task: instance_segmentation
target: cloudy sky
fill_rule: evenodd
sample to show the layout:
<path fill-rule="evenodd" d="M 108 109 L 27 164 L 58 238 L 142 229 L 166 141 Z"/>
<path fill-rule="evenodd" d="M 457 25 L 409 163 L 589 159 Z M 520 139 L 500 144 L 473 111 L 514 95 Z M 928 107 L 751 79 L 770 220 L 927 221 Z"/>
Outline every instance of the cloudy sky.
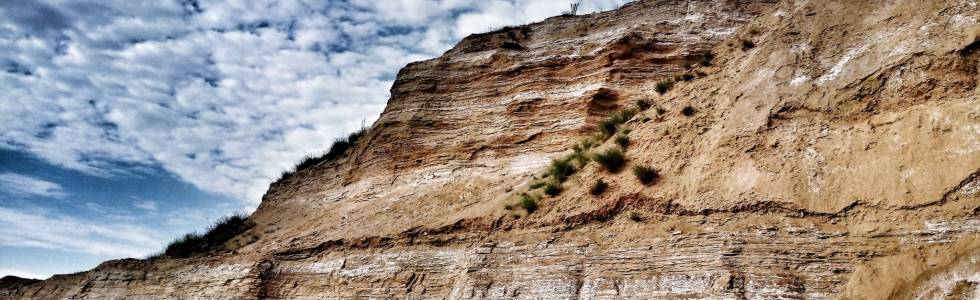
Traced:
<path fill-rule="evenodd" d="M 410 62 L 436 57 L 466 35 L 509 25 L 538 21 L 567 9 L 571 0 L 318 0 L 183 0 L 161 1 L 104 0 L 0 0 L 0 193 L 0 274 L 39 277 L 88 269 L 104 259 L 147 256 L 181 233 L 200 229 L 222 214 L 253 210 L 270 181 L 304 155 L 326 149 L 332 139 L 376 119 L 389 97 L 388 91 L 398 69 Z M 627 0 L 592 0 L 581 3 L 580 14 L 621 6 Z"/>

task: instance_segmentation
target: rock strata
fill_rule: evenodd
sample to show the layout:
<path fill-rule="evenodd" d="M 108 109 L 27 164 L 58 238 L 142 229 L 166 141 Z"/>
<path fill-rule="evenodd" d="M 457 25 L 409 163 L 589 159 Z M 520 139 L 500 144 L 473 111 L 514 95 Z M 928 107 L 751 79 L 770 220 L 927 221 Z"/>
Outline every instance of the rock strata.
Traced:
<path fill-rule="evenodd" d="M 0 284 L 1 299 L 604 299 L 980 299 L 980 65 L 980 4 L 971 0 L 925 1 L 661 1 L 635 1 L 617 10 L 581 16 L 558 16 L 536 23 L 470 36 L 440 57 L 408 65 L 400 71 L 384 113 L 346 157 L 302 170 L 271 187 L 251 219 L 258 225 L 231 244 L 236 251 L 201 258 L 109 261 L 90 271 L 25 284 Z M 570 154 L 573 143 L 589 136 L 603 119 L 640 101 L 651 104 L 618 128 L 631 141 L 626 149 L 627 170 L 612 174 L 593 162 L 577 167 L 558 196 L 541 198 L 537 210 L 529 214 L 518 205 L 521 193 L 542 193 L 531 184 L 539 181 L 551 159 Z M 656 167 L 660 176 L 650 185 L 639 182 L 627 169 L 639 165 Z M 588 189 L 598 178 L 610 184 L 604 194 L 592 195 Z M 657 91 L 657 83 L 682 75 L 663 95 Z M 595 149 L 616 147 L 611 138 Z"/>

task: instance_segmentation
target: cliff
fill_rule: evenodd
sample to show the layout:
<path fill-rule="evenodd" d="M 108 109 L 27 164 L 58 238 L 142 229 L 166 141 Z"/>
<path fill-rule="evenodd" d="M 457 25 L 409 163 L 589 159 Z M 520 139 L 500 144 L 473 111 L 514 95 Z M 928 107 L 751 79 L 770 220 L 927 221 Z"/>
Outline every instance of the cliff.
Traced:
<path fill-rule="evenodd" d="M 345 299 L 350 298 L 449 299 L 635 299 L 716 298 L 971 299 L 980 297 L 980 94 L 980 4 L 970 0 L 930 1 L 637 1 L 614 11 L 581 16 L 558 16 L 537 23 L 469 36 L 439 58 L 410 64 L 400 71 L 383 115 L 343 158 L 319 164 L 273 184 L 251 219 L 257 225 L 234 241 L 235 252 L 197 258 L 109 261 L 88 272 L 57 276 L 42 282 L 0 288 L 0 299 L 126 298 L 131 299 Z M 540 194 L 539 183 L 551 160 L 573 154 L 572 146 L 595 131 L 602 120 L 642 101 L 651 104 L 616 129 L 629 140 L 624 171 L 609 172 L 594 161 L 577 167 L 556 196 L 543 196 L 532 213 L 517 206 L 523 193 Z M 628 170 L 635 166 L 653 166 L 660 174 L 653 183 L 643 184 Z M 614 138 L 602 139 L 590 152 L 617 147 Z M 599 179 L 610 184 L 604 193 L 593 195 L 589 189 Z M 670 90 L 658 82 L 689 73 L 693 79 L 678 78 Z"/>

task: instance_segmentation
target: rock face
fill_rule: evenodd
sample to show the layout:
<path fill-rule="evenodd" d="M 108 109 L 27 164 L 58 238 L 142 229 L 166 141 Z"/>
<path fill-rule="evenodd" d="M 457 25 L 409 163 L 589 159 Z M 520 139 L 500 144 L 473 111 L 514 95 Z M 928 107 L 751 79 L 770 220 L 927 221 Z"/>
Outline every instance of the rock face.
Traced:
<path fill-rule="evenodd" d="M 272 185 L 252 220 L 258 225 L 233 243 L 242 245 L 233 253 L 190 259 L 123 260 L 107 262 L 88 272 L 56 276 L 42 282 L 0 288 L 0 299 L 126 298 L 131 299 L 333 299 L 364 298 L 433 299 L 676 299 L 805 299 L 980 299 L 980 59 L 980 4 L 971 0 L 929 1 L 637 1 L 614 11 L 582 16 L 559 16 L 539 23 L 470 36 L 439 58 L 410 64 L 398 74 L 387 109 L 357 146 L 341 159 L 320 164 Z M 543 198 L 530 214 L 514 204 L 541 176 L 551 159 L 565 155 L 604 118 L 639 101 L 652 103 L 619 128 L 631 141 L 625 152 L 628 166 L 654 166 L 661 176 L 651 185 L 642 184 L 628 171 L 609 173 L 594 162 L 578 167 L 557 196 Z M 679 73 L 699 74 L 662 95 L 656 92 L 658 82 Z M 610 184 L 606 192 L 594 197 L 588 190 L 598 178 Z M 596 149 L 616 147 L 611 138 Z"/>

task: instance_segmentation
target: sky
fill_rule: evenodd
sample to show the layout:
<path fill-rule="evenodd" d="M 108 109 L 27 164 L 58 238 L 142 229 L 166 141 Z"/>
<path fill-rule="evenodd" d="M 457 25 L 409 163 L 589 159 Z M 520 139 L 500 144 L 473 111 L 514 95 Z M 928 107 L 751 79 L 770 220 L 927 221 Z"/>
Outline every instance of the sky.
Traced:
<path fill-rule="evenodd" d="M 164 1 L 100 0 L 0 0 L 0 274 L 37 278 L 86 270 L 105 260 L 130 257 L 140 258 L 161 251 L 167 242 L 187 232 L 200 231 L 220 216 L 254 210 L 271 181 L 307 154 L 326 150 L 332 140 L 376 119 L 384 107 L 397 71 L 410 62 L 437 57 L 465 36 L 505 26 L 533 22 L 562 13 L 573 0 L 182 0 Z M 579 14 L 616 8 L 627 0 L 582 0 Z"/>

